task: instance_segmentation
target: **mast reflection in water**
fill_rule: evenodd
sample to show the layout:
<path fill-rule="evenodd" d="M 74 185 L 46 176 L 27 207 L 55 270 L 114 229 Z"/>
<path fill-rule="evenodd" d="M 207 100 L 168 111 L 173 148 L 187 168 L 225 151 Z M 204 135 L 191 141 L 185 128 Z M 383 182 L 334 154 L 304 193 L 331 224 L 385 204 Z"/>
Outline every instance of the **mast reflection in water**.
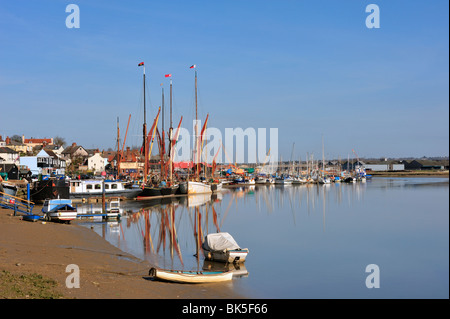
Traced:
<path fill-rule="evenodd" d="M 193 270 L 217 267 L 217 263 L 205 263 L 201 245 L 203 238 L 209 233 L 221 231 L 230 233 L 241 247 L 249 248 L 250 253 L 240 270 L 245 276 L 233 279 L 233 287 L 243 293 L 256 298 L 448 298 L 449 268 L 449 204 L 448 179 L 434 178 L 374 178 L 366 183 L 275 186 L 258 185 L 229 189 L 218 195 L 202 195 L 150 201 L 122 201 L 124 215 L 119 223 L 91 223 L 97 233 L 122 250 L 162 268 Z M 381 289 L 368 289 L 365 284 L 367 274 L 365 270 L 370 263 L 380 267 Z"/>

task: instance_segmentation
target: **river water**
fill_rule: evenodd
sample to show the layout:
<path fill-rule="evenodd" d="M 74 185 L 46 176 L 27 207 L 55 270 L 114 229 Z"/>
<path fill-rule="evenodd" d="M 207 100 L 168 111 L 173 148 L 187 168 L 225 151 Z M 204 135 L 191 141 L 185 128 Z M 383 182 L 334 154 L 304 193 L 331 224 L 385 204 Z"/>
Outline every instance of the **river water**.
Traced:
<path fill-rule="evenodd" d="M 237 273 L 230 285 L 238 292 L 253 298 L 298 299 L 308 298 L 329 299 L 354 298 L 358 299 L 387 298 L 449 298 L 449 178 L 387 178 L 375 177 L 365 183 L 320 185 L 262 186 L 228 189 L 219 195 L 182 197 L 170 200 L 126 201 L 122 203 L 123 215 L 120 222 L 89 222 L 84 223 L 117 247 L 141 259 L 147 260 L 161 268 L 193 270 L 202 269 L 224 269 L 226 265 L 204 261 L 202 250 L 197 254 L 197 238 L 219 231 L 230 233 L 241 247 L 250 249 L 247 260 L 239 269 L 228 266 Z"/>

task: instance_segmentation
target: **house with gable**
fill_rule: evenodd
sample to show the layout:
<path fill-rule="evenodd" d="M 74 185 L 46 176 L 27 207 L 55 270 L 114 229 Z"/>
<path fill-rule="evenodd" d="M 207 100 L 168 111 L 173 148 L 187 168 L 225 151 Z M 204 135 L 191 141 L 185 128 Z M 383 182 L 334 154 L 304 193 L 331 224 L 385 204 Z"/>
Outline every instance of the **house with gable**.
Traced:
<path fill-rule="evenodd" d="M 79 157 L 84 158 L 88 157 L 88 152 L 80 145 L 75 144 L 77 143 L 72 143 L 72 145 L 70 146 L 65 148 L 61 153 L 61 154 L 66 160 L 69 159 L 73 160 L 74 158 Z"/>
<path fill-rule="evenodd" d="M 8 147 L 1 146 L 0 149 L 0 163 L 7 164 L 12 164 L 19 165 L 20 161 L 19 158 L 19 153 Z"/>
<path fill-rule="evenodd" d="M 54 174 L 59 175 L 65 175 L 66 163 L 65 159 L 61 158 L 51 150 L 47 149 L 43 149 L 35 156 L 22 156 L 20 159 L 20 164 L 27 166 L 33 175 L 37 175 L 41 174 L 48 175 Z"/>

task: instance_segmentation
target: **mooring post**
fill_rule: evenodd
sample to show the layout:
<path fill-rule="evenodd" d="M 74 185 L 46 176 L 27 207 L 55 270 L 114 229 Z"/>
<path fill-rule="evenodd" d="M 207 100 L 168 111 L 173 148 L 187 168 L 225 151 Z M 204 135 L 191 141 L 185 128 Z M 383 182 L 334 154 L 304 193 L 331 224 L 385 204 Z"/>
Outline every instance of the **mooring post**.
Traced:
<path fill-rule="evenodd" d="M 105 183 L 103 179 L 102 184 L 102 211 L 104 215 L 105 213 Z"/>

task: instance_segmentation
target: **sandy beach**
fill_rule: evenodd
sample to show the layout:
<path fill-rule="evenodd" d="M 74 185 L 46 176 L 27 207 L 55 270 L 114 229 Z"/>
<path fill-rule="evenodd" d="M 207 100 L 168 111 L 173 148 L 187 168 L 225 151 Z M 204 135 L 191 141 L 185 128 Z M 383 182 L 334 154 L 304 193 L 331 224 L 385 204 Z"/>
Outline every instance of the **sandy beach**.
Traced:
<path fill-rule="evenodd" d="M 155 281 L 148 278 L 148 272 L 152 265 L 124 252 L 110 244 L 91 229 L 78 225 L 76 221 L 68 225 L 50 222 L 31 222 L 23 221 L 20 216 L 13 216 L 13 210 L 0 209 L 0 287 L 7 287 L 6 277 L 23 278 L 32 274 L 37 274 L 55 281 L 55 294 L 58 298 L 71 299 L 177 299 L 231 299 L 246 298 L 233 290 L 233 282 L 212 284 L 183 284 Z M 66 272 L 66 267 L 71 264 L 76 264 L 80 271 L 80 288 L 66 288 L 66 279 L 72 272 Z M 30 295 L 18 296 L 5 288 L 0 290 L 0 298 L 37 298 Z M 19 281 L 12 285 L 21 285 Z"/>

